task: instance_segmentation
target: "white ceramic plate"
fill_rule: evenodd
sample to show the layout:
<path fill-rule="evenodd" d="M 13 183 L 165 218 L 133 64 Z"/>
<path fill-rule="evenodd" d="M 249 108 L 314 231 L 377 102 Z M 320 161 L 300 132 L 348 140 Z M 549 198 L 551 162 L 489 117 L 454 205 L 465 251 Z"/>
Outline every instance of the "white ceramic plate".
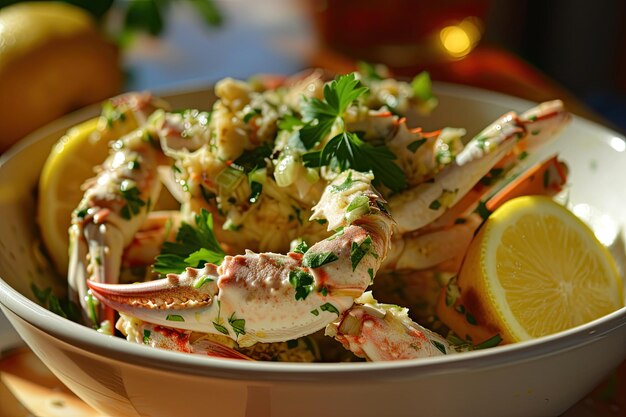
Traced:
<path fill-rule="evenodd" d="M 66 128 L 95 114 L 96 109 L 88 109 L 67 117 L 35 133 L 2 157 L 0 168 L 0 306 L 26 343 L 62 381 L 90 405 L 111 415 L 134 416 L 193 416 L 209 414 L 224 416 L 407 416 L 411 415 L 446 416 L 527 416 L 559 415 L 581 398 L 626 357 L 626 308 L 578 328 L 532 341 L 458 355 L 400 362 L 340 364 L 253 363 L 215 359 L 152 349 L 100 334 L 50 313 L 28 299 L 30 282 L 37 282 L 49 272 L 39 269 L 32 258 L 32 246 L 35 240 L 34 205 L 33 193 L 41 167 L 52 144 Z M 626 193 L 619 188 L 618 180 L 626 177 L 625 139 L 616 133 L 576 117 L 558 141 L 541 152 L 545 156 L 558 151 L 570 166 L 571 200 L 573 204 L 589 203 L 622 225 L 626 223 Z M 440 102 L 438 109 L 423 124 L 426 129 L 447 126 L 466 127 L 470 136 L 508 110 L 524 110 L 534 104 L 519 99 L 465 87 L 437 84 L 436 89 Z M 168 97 L 175 107 L 209 107 L 210 90 L 198 90 L 191 93 L 177 93 Z"/>

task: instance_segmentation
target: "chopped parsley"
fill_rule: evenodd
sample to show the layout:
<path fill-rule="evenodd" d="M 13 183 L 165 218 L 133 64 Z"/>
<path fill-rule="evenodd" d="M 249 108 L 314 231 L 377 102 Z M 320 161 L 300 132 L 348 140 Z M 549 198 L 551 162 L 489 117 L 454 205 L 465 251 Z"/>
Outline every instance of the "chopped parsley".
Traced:
<path fill-rule="evenodd" d="M 215 329 L 221 333 L 226 334 L 224 335 L 229 335 L 229 332 L 227 328 L 221 324 L 216 321 L 213 321 L 212 324 L 213 324 Z"/>
<path fill-rule="evenodd" d="M 305 254 L 308 250 L 309 248 L 306 242 L 303 240 L 295 247 L 293 251 L 294 253 Z"/>
<path fill-rule="evenodd" d="M 289 280 L 290 284 L 296 289 L 295 300 L 305 300 L 309 294 L 314 288 L 314 279 L 312 275 L 300 269 L 296 269 L 289 272 Z"/>
<path fill-rule="evenodd" d="M 351 246 L 350 257 L 353 271 L 354 271 L 364 256 L 370 253 L 371 248 L 372 244 L 372 240 L 369 235 L 359 244 L 353 241 Z M 373 270 L 372 272 L 371 277 L 373 276 Z"/>
<path fill-rule="evenodd" d="M 239 319 L 235 317 L 235 313 L 233 313 L 228 319 L 228 323 L 230 324 L 233 329 L 234 332 L 237 336 L 246 334 L 245 329 L 245 319 Z"/>
<path fill-rule="evenodd" d="M 423 138 L 421 139 L 419 139 L 412 142 L 407 145 L 407 149 L 414 153 L 425 143 L 426 143 L 427 139 Z"/>
<path fill-rule="evenodd" d="M 185 322 L 184 317 L 180 316 L 182 315 L 172 314 L 170 314 L 166 316 L 166 320 L 168 321 L 181 322 Z"/>
<path fill-rule="evenodd" d="M 432 90 L 432 84 L 430 76 L 428 72 L 424 71 L 419 74 L 415 76 L 411 83 L 412 90 L 414 96 L 426 102 L 434 98 Z"/>
<path fill-rule="evenodd" d="M 290 114 L 286 114 L 283 118 L 278 121 L 277 125 L 280 130 L 293 131 L 297 127 L 304 125 L 304 122 L 298 118 Z"/>
<path fill-rule="evenodd" d="M 156 258 L 155 264 L 153 268 L 155 272 L 162 274 L 173 273 L 179 273 L 183 271 L 188 267 L 201 268 L 207 263 L 219 265 L 223 260 L 225 253 L 217 241 L 213 229 L 213 222 L 212 215 L 207 211 L 203 209 L 201 214 L 195 216 L 195 227 L 183 222 L 177 234 L 175 242 L 165 242 L 160 253 Z"/>
<path fill-rule="evenodd" d="M 362 140 L 358 134 L 344 131 L 328 141 L 322 150 L 307 152 L 302 157 L 305 166 L 312 167 L 331 166 L 343 171 L 351 168 L 361 172 L 367 172 L 371 171 L 374 175 L 374 183 L 381 183 L 393 191 L 399 191 L 406 187 L 406 179 L 401 168 L 393 162 L 397 157 L 385 146 L 374 146 Z"/>
<path fill-rule="evenodd" d="M 339 311 L 333 304 L 329 303 L 326 303 L 320 306 L 320 310 L 325 311 L 337 314 L 338 316 L 340 315 Z"/>
<path fill-rule="evenodd" d="M 435 340 L 431 340 L 431 342 L 433 345 L 434 346 L 445 355 L 446 353 L 447 355 L 446 349 L 444 344 L 440 342 Z"/>
<path fill-rule="evenodd" d="M 490 216 L 492 212 L 488 209 L 486 203 L 483 201 L 479 201 L 478 204 L 477 209 L 476 207 L 475 212 L 479 214 L 483 220 L 485 220 Z"/>
<path fill-rule="evenodd" d="M 76 303 L 64 298 L 59 298 L 52 292 L 52 288 L 47 288 L 44 290 L 40 289 L 36 284 L 32 283 L 31 286 L 31 291 L 40 304 L 43 307 L 60 316 L 71 320 L 75 322 L 81 322 L 81 316 L 80 309 Z"/>
<path fill-rule="evenodd" d="M 473 346 L 474 349 L 482 349 L 494 347 L 500 344 L 503 340 L 499 333 L 497 334 L 492 337 L 486 340 L 479 344 Z"/>
<path fill-rule="evenodd" d="M 124 205 L 121 210 L 121 214 L 124 219 L 129 219 L 133 216 L 139 214 L 142 207 L 146 206 L 146 202 L 140 198 L 140 192 L 136 185 L 134 181 L 130 180 L 123 180 L 120 185 L 120 192 L 122 196 L 126 201 L 125 207 Z"/>
<path fill-rule="evenodd" d="M 350 168 L 363 172 L 372 171 L 375 177 L 375 181 L 383 184 L 393 191 L 398 191 L 407 186 L 403 171 L 392 161 L 397 158 L 386 146 L 374 146 L 363 141 L 358 134 L 344 130 L 332 138 L 321 149 L 305 153 L 302 158 L 305 166 L 312 167 L 329 166 L 343 171 Z M 324 86 L 324 101 L 316 98 L 306 99 L 302 106 L 303 120 L 308 121 L 299 131 L 300 138 L 306 149 L 311 149 L 328 135 L 337 121 L 343 123 L 343 115 L 349 105 L 367 91 L 367 87 L 362 87 L 353 73 L 339 77 Z"/>
<path fill-rule="evenodd" d="M 432 210 L 438 210 L 441 206 L 442 205 L 441 202 L 437 199 L 435 200 L 433 200 L 428 207 Z"/>
<path fill-rule="evenodd" d="M 145 344 L 149 344 L 150 342 L 151 331 L 146 329 L 144 329 L 143 334 L 143 343 Z"/>
<path fill-rule="evenodd" d="M 307 252 L 304 256 L 302 261 L 302 265 L 306 267 L 313 268 L 317 268 L 322 266 L 328 263 L 338 260 L 338 256 L 332 252 L 316 252 L 318 253 Z"/>

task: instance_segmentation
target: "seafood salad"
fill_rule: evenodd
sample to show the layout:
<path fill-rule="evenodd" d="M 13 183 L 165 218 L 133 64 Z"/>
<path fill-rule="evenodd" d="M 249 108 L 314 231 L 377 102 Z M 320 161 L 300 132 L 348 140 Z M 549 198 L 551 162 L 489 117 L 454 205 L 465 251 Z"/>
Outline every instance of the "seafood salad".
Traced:
<path fill-rule="evenodd" d="M 102 111 L 107 130 L 116 132 L 105 160 L 83 187 L 83 196 L 71 217 L 68 275 L 69 297 L 79 306 L 84 323 L 105 333 L 123 336 L 130 342 L 182 352 L 245 360 L 314 361 L 395 360 L 443 355 L 499 344 L 497 339 L 474 345 L 455 337 L 435 315 L 436 299 L 455 275 L 474 234 L 489 213 L 514 196 L 537 193 L 552 196 L 561 190 L 568 172 L 556 156 L 524 172 L 519 161 L 555 137 L 570 118 L 559 100 L 543 103 L 523 113 L 507 113 L 470 139 L 463 128 L 446 126 L 428 133 L 414 123 L 438 105 L 425 72 L 406 82 L 392 79 L 383 71 L 363 71 L 332 77 L 318 69 L 287 78 L 223 79 L 215 85 L 216 102 L 204 109 L 171 110 L 168 104 L 148 93 L 129 93 L 110 100 Z M 160 205 L 164 195 L 170 196 L 170 204 Z M 532 187 L 538 178 L 542 187 Z"/>

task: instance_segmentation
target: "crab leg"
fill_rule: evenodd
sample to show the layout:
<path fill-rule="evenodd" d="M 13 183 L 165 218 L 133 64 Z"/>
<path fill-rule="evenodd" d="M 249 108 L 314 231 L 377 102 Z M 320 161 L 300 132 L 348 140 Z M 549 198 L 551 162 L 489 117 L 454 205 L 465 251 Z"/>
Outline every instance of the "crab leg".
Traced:
<path fill-rule="evenodd" d="M 562 102 L 556 100 L 551 102 L 544 103 L 518 116 L 514 112 L 507 113 L 474 137 L 456 157 L 455 163 L 435 175 L 431 181 L 426 182 L 393 197 L 389 200 L 391 212 L 398 224 L 398 231 L 402 233 L 418 229 L 432 222 L 444 213 L 446 209 L 457 203 L 491 168 L 514 148 L 518 142 L 532 137 L 526 146 L 531 150 L 551 139 L 569 121 L 569 116 L 562 106 Z"/>
<path fill-rule="evenodd" d="M 123 248 L 130 242 L 134 233 L 142 224 L 151 201 L 155 201 L 160 189 L 155 167 L 159 158 L 158 152 L 150 141 L 151 129 L 144 121 L 156 108 L 152 97 L 148 95 L 133 94 L 124 96 L 112 101 L 111 107 L 108 111 L 120 120 L 134 119 L 143 126 L 134 130 L 112 143 L 110 155 L 100 168 L 98 175 L 85 184 L 85 194 L 72 216 L 72 224 L 69 231 L 70 239 L 70 264 L 68 270 L 68 281 L 71 297 L 81 305 L 85 321 L 95 326 L 99 325 L 96 311 L 88 293 L 86 282 L 89 278 L 99 281 L 117 282 Z M 112 314 L 108 314 L 107 319 L 112 320 Z M 122 131 L 118 127 L 114 132 Z"/>
<path fill-rule="evenodd" d="M 119 330 L 127 336 L 127 340 L 132 342 L 166 350 L 210 356 L 231 359 L 237 359 L 252 360 L 248 356 L 222 343 L 219 343 L 206 337 L 196 339 L 192 339 L 192 333 L 188 331 L 179 330 L 143 322 L 137 320 L 129 317 L 121 316 L 116 326 Z"/>
<path fill-rule="evenodd" d="M 474 212 L 478 204 L 478 200 L 470 205 L 463 202 L 456 203 L 463 207 L 453 206 L 442 216 L 438 220 L 422 229 L 419 234 L 407 234 L 393 241 L 390 252 L 381 268 L 385 270 L 420 270 L 434 267 L 453 258 L 458 258 L 463 256 L 473 237 L 475 232 L 482 222 L 482 218 Z M 567 179 L 567 167 L 554 156 L 531 167 L 491 196 L 486 199 L 485 206 L 486 211 L 492 212 L 505 202 L 513 198 L 524 195 L 542 195 L 553 196 L 560 192 Z"/>
<path fill-rule="evenodd" d="M 327 326 L 325 331 L 327 336 L 333 337 L 354 354 L 369 361 L 377 361 L 411 359 L 438 356 L 456 352 L 455 348 L 443 337 L 413 322 L 408 316 L 408 309 L 393 305 L 378 303 L 372 296 L 370 292 L 366 292 L 363 296 L 356 300 L 354 306 L 335 321 Z"/>
<path fill-rule="evenodd" d="M 354 299 L 360 296 L 370 284 L 388 250 L 394 223 L 384 209 L 384 202 L 371 186 L 372 175 L 348 170 L 337 177 L 325 190 L 311 218 L 328 220 L 329 230 L 339 230 L 336 234 L 311 246 L 304 255 L 297 253 L 280 254 L 247 252 L 243 255 L 227 256 L 219 267 L 208 263 L 201 269 L 189 268 L 181 275 L 169 274 L 166 279 L 131 285 L 113 285 L 90 281 L 88 285 L 99 300 L 119 311 L 153 324 L 200 332 L 226 335 L 238 342 L 240 346 L 249 346 L 257 342 L 273 342 L 289 340 L 312 333 L 321 329 L 352 306 Z"/>

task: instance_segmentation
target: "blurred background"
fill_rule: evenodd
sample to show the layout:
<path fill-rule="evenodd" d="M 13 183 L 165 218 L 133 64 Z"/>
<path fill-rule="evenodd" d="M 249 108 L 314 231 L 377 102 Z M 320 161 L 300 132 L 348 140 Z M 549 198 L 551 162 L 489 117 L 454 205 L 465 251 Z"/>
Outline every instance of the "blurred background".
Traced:
<path fill-rule="evenodd" d="M 83 10 L 92 22 L 86 22 L 72 10 L 50 10 L 55 2 L 45 2 L 44 10 L 36 3 L 12 0 L 0 0 L 0 137 L 3 148 L 36 127 L 64 113 L 123 91 L 149 89 L 159 90 L 210 83 L 226 76 L 245 78 L 257 73 L 290 74 L 311 66 L 322 66 L 334 71 L 349 71 L 360 61 L 387 64 L 396 75 L 411 76 L 426 68 L 435 81 L 455 82 L 490 89 L 536 101 L 562 97 L 573 112 L 626 131 L 626 4 L 619 0 L 588 1 L 578 0 L 538 1 L 440 0 L 436 2 L 409 0 L 68 0 L 64 3 Z"/>

